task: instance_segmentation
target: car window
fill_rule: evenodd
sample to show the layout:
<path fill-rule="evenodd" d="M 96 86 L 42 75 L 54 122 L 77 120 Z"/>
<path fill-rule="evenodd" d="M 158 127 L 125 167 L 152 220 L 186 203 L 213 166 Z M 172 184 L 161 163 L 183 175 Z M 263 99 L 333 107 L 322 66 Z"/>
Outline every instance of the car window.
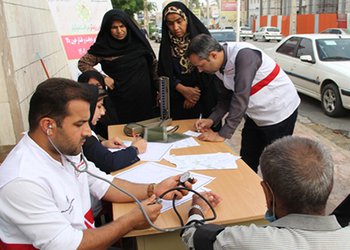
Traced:
<path fill-rule="evenodd" d="M 270 32 L 279 32 L 279 29 L 277 28 L 267 28 L 267 31 Z"/>
<path fill-rule="evenodd" d="M 295 51 L 297 47 L 298 43 L 300 39 L 301 38 L 296 37 L 292 37 L 289 39 L 280 46 L 277 50 L 278 53 L 280 53 L 291 56 L 295 56 Z"/>
<path fill-rule="evenodd" d="M 211 32 L 212 37 L 213 37 L 219 42 L 234 41 L 236 40 L 236 36 L 234 32 L 233 31 L 231 32 Z"/>
<path fill-rule="evenodd" d="M 316 46 L 318 54 L 320 60 L 325 61 L 339 61 L 350 60 L 350 39 L 343 39 L 345 38 L 340 39 L 336 38 L 338 39 L 317 39 L 316 42 Z"/>
<path fill-rule="evenodd" d="M 313 59 L 314 57 L 312 47 L 312 42 L 310 39 L 302 38 L 298 46 L 297 53 L 297 57 L 300 58 L 300 56 L 305 55 L 311 55 Z"/>

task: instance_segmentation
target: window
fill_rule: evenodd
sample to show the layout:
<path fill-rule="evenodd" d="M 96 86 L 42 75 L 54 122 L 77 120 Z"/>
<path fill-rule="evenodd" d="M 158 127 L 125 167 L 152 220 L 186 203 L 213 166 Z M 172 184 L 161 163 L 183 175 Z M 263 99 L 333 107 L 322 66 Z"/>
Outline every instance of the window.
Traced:
<path fill-rule="evenodd" d="M 311 55 L 314 60 L 314 57 L 312 47 L 312 41 L 309 39 L 303 38 L 300 43 L 297 50 L 297 57 L 300 58 L 300 56 L 305 55 Z"/>
<path fill-rule="evenodd" d="M 291 56 L 295 56 L 295 51 L 297 47 L 298 43 L 300 39 L 301 38 L 296 37 L 292 37 L 289 39 L 280 46 L 277 50 L 278 53 L 280 53 Z"/>
<path fill-rule="evenodd" d="M 342 39 L 317 39 L 316 42 L 316 46 L 319 56 L 320 60 L 325 61 L 333 61 L 350 60 L 350 39 L 344 38 L 340 38 Z"/>
<path fill-rule="evenodd" d="M 267 31 L 270 32 L 280 32 L 278 28 L 267 28 Z"/>

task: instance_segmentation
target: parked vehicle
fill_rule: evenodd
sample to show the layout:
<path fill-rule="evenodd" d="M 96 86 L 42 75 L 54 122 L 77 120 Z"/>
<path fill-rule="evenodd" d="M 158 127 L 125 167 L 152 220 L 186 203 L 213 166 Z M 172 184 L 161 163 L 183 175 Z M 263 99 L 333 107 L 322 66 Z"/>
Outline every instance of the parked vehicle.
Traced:
<path fill-rule="evenodd" d="M 246 26 L 242 26 L 244 27 L 240 27 L 240 36 L 241 40 L 245 41 L 248 37 L 248 39 L 252 39 L 253 37 L 253 33 L 251 28 Z"/>
<path fill-rule="evenodd" d="M 235 42 L 236 40 L 236 32 L 232 29 L 211 29 L 209 31 L 214 38 L 219 42 Z"/>
<path fill-rule="evenodd" d="M 326 34 L 337 34 L 346 35 L 350 35 L 350 29 L 338 28 L 329 28 L 325 30 L 324 30 L 321 32 L 319 33 Z"/>
<path fill-rule="evenodd" d="M 266 41 L 276 40 L 281 42 L 282 38 L 280 31 L 277 27 L 265 26 L 264 27 L 260 27 L 257 31 L 253 33 L 253 40 L 255 41 L 259 40 Z"/>
<path fill-rule="evenodd" d="M 156 30 L 155 31 L 151 33 L 150 38 L 150 39 L 156 41 L 154 42 L 159 42 L 160 44 L 162 33 L 161 28 L 156 28 Z"/>
<path fill-rule="evenodd" d="M 350 109 L 350 40 L 350 36 L 343 36 L 331 34 L 300 34 L 296 35 L 291 35 L 286 38 L 274 48 L 265 50 L 284 70 L 290 77 L 299 92 L 321 101 L 324 112 L 329 116 L 334 117 L 338 117 L 344 115 L 344 109 Z"/>

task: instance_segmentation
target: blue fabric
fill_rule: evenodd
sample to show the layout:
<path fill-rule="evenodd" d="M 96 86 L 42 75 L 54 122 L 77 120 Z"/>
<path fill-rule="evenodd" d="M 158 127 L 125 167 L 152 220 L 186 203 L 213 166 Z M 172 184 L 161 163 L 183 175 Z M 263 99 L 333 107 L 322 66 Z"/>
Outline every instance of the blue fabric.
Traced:
<path fill-rule="evenodd" d="M 105 148 L 96 137 L 92 136 L 87 138 L 83 146 L 83 150 L 84 154 L 88 160 L 93 162 L 99 169 L 107 173 L 113 172 L 114 171 L 119 170 L 132 164 L 140 160 L 137 156 L 137 152 L 133 147 L 129 147 L 125 149 L 119 150 L 121 151 L 112 152 Z"/>

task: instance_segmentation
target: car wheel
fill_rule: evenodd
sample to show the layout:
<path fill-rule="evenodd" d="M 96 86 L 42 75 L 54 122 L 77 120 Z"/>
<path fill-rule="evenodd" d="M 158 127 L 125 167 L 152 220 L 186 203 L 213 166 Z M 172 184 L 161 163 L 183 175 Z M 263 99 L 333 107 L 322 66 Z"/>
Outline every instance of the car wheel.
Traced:
<path fill-rule="evenodd" d="M 263 41 L 266 42 L 267 40 L 265 36 L 263 36 Z"/>
<path fill-rule="evenodd" d="M 338 117 L 343 115 L 344 113 L 344 108 L 343 108 L 338 88 L 335 84 L 327 84 L 322 90 L 322 94 L 321 98 L 323 111 L 325 112 L 325 114 L 331 117 Z"/>
<path fill-rule="evenodd" d="M 255 36 L 253 36 L 253 41 L 257 41 L 257 40 Z"/>

